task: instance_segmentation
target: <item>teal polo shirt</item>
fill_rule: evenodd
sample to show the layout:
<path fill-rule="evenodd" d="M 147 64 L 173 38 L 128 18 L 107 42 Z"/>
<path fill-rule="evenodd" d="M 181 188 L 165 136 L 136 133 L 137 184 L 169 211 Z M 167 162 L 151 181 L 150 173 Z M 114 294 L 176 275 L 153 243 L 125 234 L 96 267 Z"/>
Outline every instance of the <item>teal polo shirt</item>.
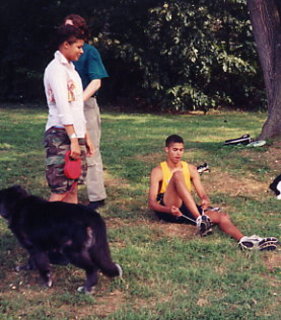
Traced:
<path fill-rule="evenodd" d="M 109 76 L 105 68 L 100 55 L 97 49 L 91 45 L 85 43 L 83 47 L 83 53 L 80 57 L 78 61 L 74 61 L 73 64 L 74 62 L 75 67 L 81 78 L 84 90 L 92 80 L 105 78 Z"/>

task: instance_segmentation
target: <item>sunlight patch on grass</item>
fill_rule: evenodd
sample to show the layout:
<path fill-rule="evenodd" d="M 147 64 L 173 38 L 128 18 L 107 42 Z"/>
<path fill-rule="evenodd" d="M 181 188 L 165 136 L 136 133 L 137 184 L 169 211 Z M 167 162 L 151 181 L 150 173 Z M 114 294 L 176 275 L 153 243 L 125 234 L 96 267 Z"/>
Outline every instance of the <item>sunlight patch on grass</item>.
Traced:
<path fill-rule="evenodd" d="M 15 146 L 12 145 L 7 143 L 0 143 L 0 151 L 5 150 L 10 150 L 14 148 Z"/>

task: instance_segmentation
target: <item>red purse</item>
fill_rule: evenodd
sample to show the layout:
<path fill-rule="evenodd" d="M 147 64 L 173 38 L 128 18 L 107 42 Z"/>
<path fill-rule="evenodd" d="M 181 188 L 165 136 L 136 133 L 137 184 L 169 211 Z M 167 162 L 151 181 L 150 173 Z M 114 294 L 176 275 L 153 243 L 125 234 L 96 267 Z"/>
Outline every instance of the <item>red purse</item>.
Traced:
<path fill-rule="evenodd" d="M 71 158 L 70 155 L 71 151 L 67 151 L 65 155 L 65 159 L 64 174 L 67 178 L 72 179 L 74 180 L 79 178 L 81 174 L 81 160 L 80 158 L 75 160 L 76 159 Z"/>

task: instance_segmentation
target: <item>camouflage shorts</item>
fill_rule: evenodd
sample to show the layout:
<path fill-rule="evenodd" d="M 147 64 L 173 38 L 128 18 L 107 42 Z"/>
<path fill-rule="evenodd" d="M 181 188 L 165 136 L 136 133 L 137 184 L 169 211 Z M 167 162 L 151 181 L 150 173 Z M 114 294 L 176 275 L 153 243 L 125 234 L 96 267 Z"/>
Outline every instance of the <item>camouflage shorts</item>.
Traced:
<path fill-rule="evenodd" d="M 44 146 L 46 150 L 46 175 L 47 181 L 52 193 L 56 193 L 61 194 L 69 191 L 76 180 L 68 179 L 64 174 L 64 165 L 65 163 L 64 158 L 67 151 L 70 150 L 70 141 L 65 129 L 52 127 L 45 132 L 44 139 Z M 81 176 L 78 180 L 78 184 L 83 184 L 86 177 L 87 169 L 86 158 L 86 154 L 85 139 L 78 139 L 81 150 L 82 170 Z"/>

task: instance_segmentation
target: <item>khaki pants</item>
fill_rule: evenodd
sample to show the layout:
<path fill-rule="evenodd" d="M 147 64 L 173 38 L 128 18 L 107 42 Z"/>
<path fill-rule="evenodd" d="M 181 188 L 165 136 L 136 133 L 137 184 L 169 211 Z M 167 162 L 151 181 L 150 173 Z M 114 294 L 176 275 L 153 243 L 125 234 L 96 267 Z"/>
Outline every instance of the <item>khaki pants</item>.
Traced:
<path fill-rule="evenodd" d="M 100 150 L 101 128 L 101 123 L 100 112 L 99 107 L 97 103 L 96 98 L 89 98 L 84 104 L 84 110 L 85 116 L 87 123 L 87 129 L 91 138 L 95 148 L 95 152 L 93 156 L 87 158 L 87 163 L 88 167 L 86 181 L 87 190 L 89 201 L 97 201 L 102 200 L 106 198 L 106 193 L 104 185 L 103 169 L 103 165 Z"/>

